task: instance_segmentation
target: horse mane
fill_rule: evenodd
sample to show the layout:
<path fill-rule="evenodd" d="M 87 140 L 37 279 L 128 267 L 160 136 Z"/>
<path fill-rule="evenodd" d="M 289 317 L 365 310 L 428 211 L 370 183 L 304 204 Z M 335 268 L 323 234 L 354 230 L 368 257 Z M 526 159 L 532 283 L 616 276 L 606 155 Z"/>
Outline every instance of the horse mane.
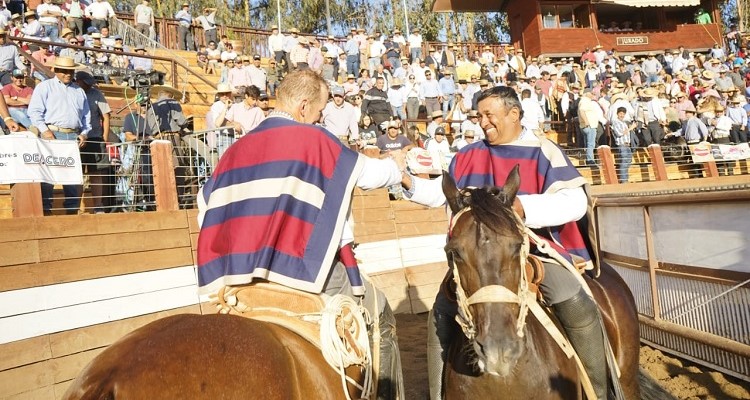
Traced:
<path fill-rule="evenodd" d="M 463 204 L 472 208 L 473 214 L 478 222 L 486 226 L 496 233 L 503 235 L 522 235 L 521 228 L 518 223 L 514 211 L 505 194 L 499 187 L 489 187 L 466 189 L 462 191 L 463 197 Z"/>

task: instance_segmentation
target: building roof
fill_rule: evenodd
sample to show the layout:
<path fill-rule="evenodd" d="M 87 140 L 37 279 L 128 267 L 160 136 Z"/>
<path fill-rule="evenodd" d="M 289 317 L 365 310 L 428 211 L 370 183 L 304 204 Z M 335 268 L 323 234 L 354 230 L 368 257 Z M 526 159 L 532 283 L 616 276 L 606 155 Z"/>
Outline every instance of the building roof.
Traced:
<path fill-rule="evenodd" d="M 504 10 L 509 0 L 436 0 L 433 6 L 433 11 L 438 12 L 456 11 L 461 12 L 495 12 Z M 601 4 L 613 4 L 636 7 L 667 7 L 690 6 L 700 6 L 701 0 L 599 0 L 593 2 Z"/>

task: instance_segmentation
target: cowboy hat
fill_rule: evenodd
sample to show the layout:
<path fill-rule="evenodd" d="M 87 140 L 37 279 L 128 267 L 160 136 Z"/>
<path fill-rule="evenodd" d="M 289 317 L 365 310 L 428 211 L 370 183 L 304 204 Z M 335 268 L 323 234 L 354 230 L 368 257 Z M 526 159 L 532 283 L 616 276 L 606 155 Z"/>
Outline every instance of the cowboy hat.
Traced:
<path fill-rule="evenodd" d="M 214 92 L 215 94 L 226 93 L 231 93 L 232 91 L 232 89 L 229 84 L 223 83 L 219 83 L 221 84 L 218 84 L 216 89 Z"/>
<path fill-rule="evenodd" d="M 81 69 L 84 67 L 80 64 L 75 62 L 73 58 L 69 57 L 63 57 L 56 57 L 54 63 L 51 68 L 55 70 L 61 69 L 66 70 L 74 70 Z"/>
<path fill-rule="evenodd" d="M 442 118 L 443 116 L 443 112 L 439 110 L 435 110 L 437 111 L 433 111 L 430 115 L 431 119 Z"/>
<path fill-rule="evenodd" d="M 171 94 L 178 101 L 182 99 L 182 92 L 176 89 L 167 83 L 163 85 L 156 85 L 152 87 L 151 92 L 151 97 L 155 97 L 162 92 L 166 92 Z"/>
<path fill-rule="evenodd" d="M 611 103 L 613 103 L 617 101 L 618 100 L 628 100 L 628 96 L 624 93 L 620 92 L 615 94 L 611 97 Z"/>
<path fill-rule="evenodd" d="M 643 90 L 642 95 L 645 97 L 649 97 L 653 98 L 658 96 L 658 91 L 655 89 L 650 87 Z"/>

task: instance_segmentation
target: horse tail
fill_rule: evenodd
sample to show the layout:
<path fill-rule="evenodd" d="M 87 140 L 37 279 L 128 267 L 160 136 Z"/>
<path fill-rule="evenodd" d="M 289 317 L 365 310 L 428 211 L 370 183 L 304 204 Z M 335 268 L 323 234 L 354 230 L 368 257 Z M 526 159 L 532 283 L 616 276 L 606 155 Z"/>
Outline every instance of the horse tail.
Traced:
<path fill-rule="evenodd" d="M 676 398 L 654 379 L 643 370 L 643 368 L 639 368 L 639 382 L 641 399 L 646 400 L 676 400 Z"/>

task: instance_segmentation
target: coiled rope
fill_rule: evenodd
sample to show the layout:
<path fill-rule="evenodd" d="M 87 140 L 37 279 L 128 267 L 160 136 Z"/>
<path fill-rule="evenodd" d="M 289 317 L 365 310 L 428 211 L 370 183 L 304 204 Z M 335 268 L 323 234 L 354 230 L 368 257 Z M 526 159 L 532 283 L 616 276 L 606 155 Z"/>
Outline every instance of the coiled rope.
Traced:
<path fill-rule="evenodd" d="M 366 309 L 358 304 L 350 297 L 340 294 L 332 296 L 326 300 L 326 304 L 321 314 L 320 333 L 321 350 L 325 359 L 330 366 L 339 373 L 347 400 L 352 400 L 348 392 L 347 382 L 361 390 L 361 398 L 368 399 L 372 391 L 372 359 L 367 332 L 367 328 L 370 318 Z M 346 368 L 353 365 L 358 365 L 364 369 L 364 380 L 362 385 L 346 375 Z"/>

